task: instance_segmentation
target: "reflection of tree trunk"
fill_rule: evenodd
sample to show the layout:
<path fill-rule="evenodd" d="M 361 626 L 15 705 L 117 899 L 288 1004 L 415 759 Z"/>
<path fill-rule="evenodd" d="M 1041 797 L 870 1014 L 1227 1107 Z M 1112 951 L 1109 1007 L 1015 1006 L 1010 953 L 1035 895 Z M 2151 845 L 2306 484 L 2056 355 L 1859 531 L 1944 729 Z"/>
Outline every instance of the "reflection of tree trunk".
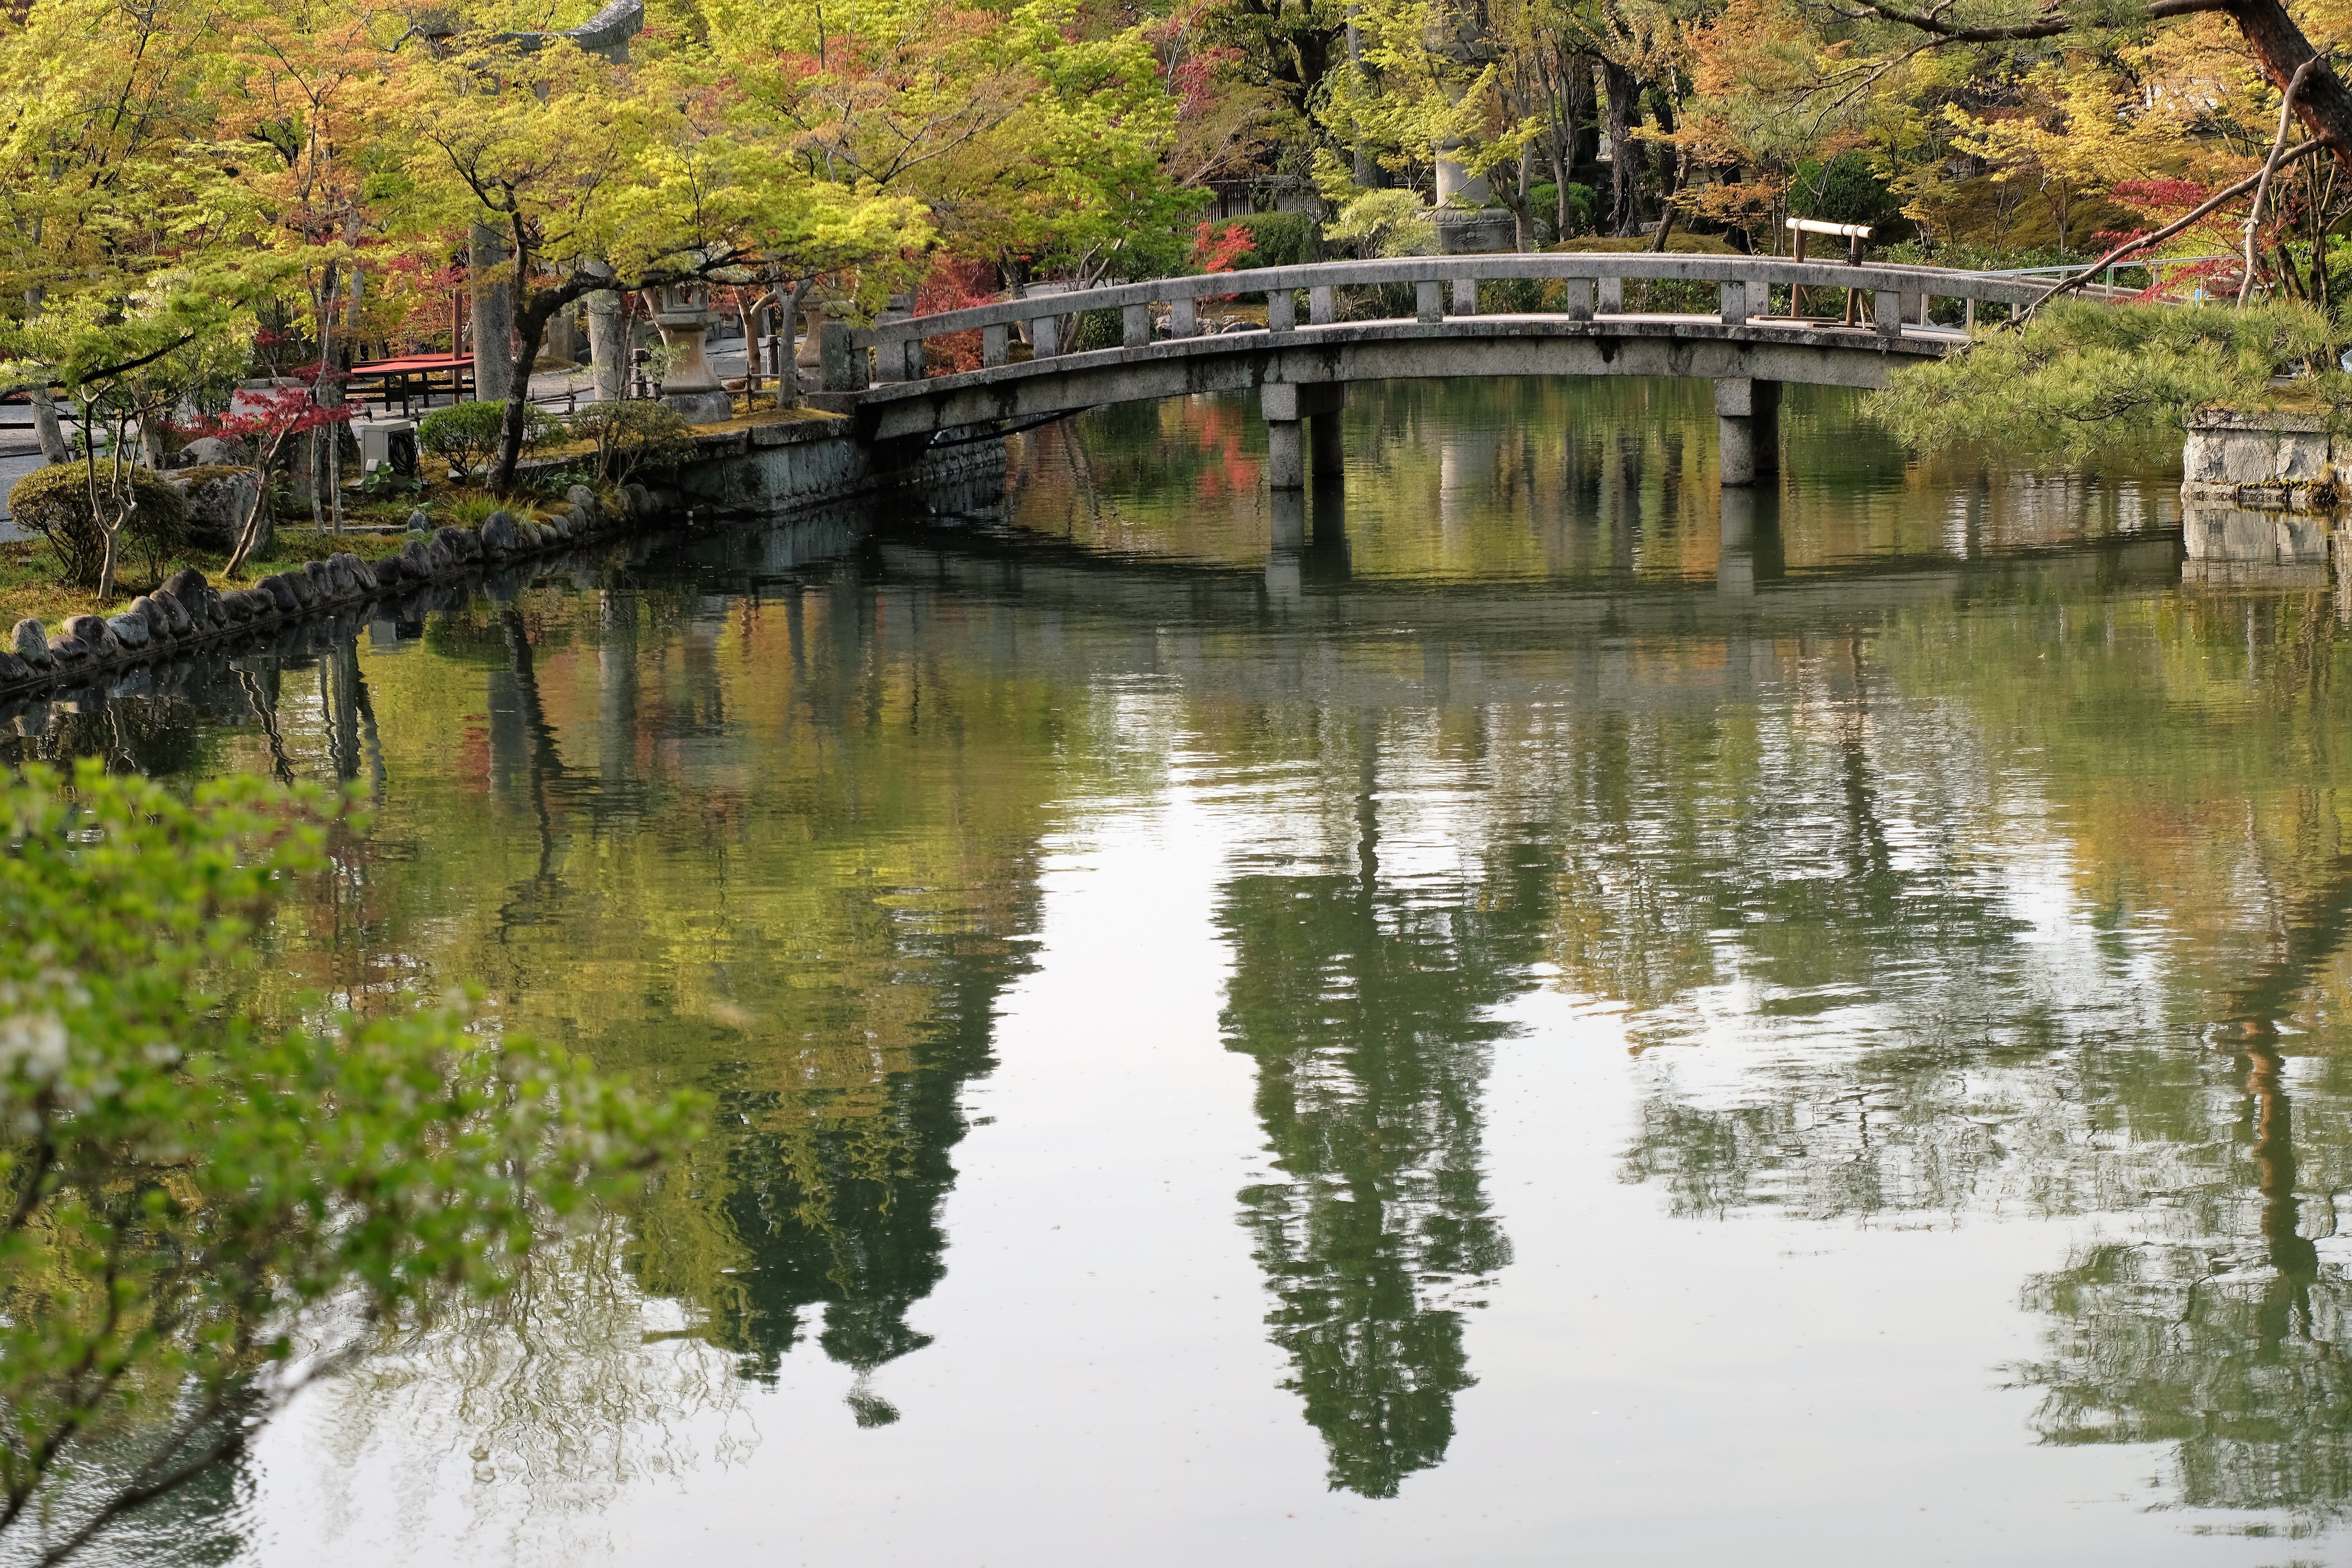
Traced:
<path fill-rule="evenodd" d="M 537 685 L 531 651 L 520 616 L 510 605 L 501 614 L 501 627 L 507 642 L 527 747 L 527 789 L 541 838 L 540 879 L 544 881 L 551 878 L 556 855 L 549 795 L 551 784 L 563 775 L 563 766 L 551 727 L 547 724 Z"/>
<path fill-rule="evenodd" d="M 2291 1099 L 2281 1085 L 2282 1056 L 2267 1045 L 2248 1047 L 2246 1089 L 2249 1095 L 2253 1135 L 2252 1154 L 2263 1203 L 2261 1227 L 2272 1263 L 2285 1276 L 2307 1283 L 2318 1268 L 2315 1243 L 2299 1236 L 2295 1192 L 2298 1166 L 2293 1143 Z"/>
<path fill-rule="evenodd" d="M 598 660 L 598 734 L 599 771 L 607 799 L 616 798 L 632 778 L 635 767 L 639 698 L 637 669 L 637 601 L 634 595 L 607 589 L 601 595 Z"/>
<path fill-rule="evenodd" d="M 360 752 L 357 689 L 359 682 L 355 637 L 339 640 L 320 663 L 320 699 L 328 733 L 331 757 L 338 780 L 348 781 L 357 776 Z"/>
<path fill-rule="evenodd" d="M 282 784 L 292 784 L 294 778 L 293 771 L 275 714 L 275 690 L 267 690 L 253 671 L 238 664 L 233 667 L 247 698 L 265 732 L 273 764 L 273 773 Z"/>

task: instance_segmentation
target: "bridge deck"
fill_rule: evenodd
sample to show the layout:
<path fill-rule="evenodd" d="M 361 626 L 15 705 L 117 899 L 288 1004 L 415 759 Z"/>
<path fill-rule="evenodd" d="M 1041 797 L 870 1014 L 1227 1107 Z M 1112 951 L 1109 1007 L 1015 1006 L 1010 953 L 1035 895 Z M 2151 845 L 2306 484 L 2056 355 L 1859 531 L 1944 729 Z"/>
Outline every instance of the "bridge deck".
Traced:
<path fill-rule="evenodd" d="M 1631 312 L 1580 319 L 1562 314 L 1497 314 L 1447 317 L 1438 321 L 1400 319 L 1229 331 L 1027 360 L 916 380 L 881 383 L 845 399 L 868 439 L 893 440 L 968 426 L 1018 423 L 1104 405 L 1286 385 L 1340 387 L 1350 382 L 1467 376 L 1680 376 L 1874 388 L 1884 385 L 1889 363 L 1938 357 L 1966 338 L 1959 330 L 1905 323 L 1895 334 L 1874 327 L 1769 317 L 1727 323 L 1713 316 Z"/>

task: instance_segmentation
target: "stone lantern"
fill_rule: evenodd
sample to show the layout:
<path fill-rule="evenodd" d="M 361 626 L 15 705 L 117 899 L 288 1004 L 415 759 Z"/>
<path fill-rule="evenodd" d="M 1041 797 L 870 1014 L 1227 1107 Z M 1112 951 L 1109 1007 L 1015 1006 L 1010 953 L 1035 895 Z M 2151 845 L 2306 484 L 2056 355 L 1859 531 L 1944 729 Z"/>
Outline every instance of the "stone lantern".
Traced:
<path fill-rule="evenodd" d="M 654 322 L 672 353 L 672 363 L 661 384 L 661 400 L 692 425 L 721 423 L 733 416 L 733 404 L 705 357 L 704 340 L 718 313 L 710 308 L 709 285 L 698 282 L 661 289 Z"/>

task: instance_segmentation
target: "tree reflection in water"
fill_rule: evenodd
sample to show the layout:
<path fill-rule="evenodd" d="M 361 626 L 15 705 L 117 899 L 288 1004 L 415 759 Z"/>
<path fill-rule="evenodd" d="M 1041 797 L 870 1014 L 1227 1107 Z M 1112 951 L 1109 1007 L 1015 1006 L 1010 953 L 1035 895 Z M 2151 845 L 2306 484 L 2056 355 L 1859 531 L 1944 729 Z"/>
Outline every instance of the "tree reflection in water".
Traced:
<path fill-rule="evenodd" d="M 2043 1358 L 2018 1369 L 2021 1382 L 2044 1391 L 2033 1425 L 2052 1443 L 2169 1442 L 2172 1484 L 2186 1507 L 2284 1510 L 2306 1530 L 2352 1510 L 2352 1293 L 2341 1258 L 2323 1262 L 2317 1242 L 2336 1236 L 2336 1199 L 2351 1177 L 2352 1104 L 2336 1058 L 2308 1058 L 2316 1177 L 2306 1201 L 2281 1023 L 2345 942 L 2352 919 L 2352 868 L 2340 861 L 2333 882 L 2289 923 L 2283 956 L 2232 999 L 2229 1020 L 2211 1031 L 2239 1092 L 2214 1084 L 2212 1139 L 2176 1166 L 2197 1179 L 2165 1206 L 2185 1235 L 2096 1243 L 2079 1248 L 2063 1268 L 2027 1281 L 2024 1305 L 2053 1319 Z"/>
<path fill-rule="evenodd" d="M 1355 799 L 1353 864 L 1336 847 L 1314 865 L 1244 873 L 1225 887 L 1217 921 L 1234 955 L 1222 1026 L 1229 1047 L 1257 1060 L 1256 1111 L 1281 1178 L 1243 1190 L 1244 1219 L 1279 1303 L 1267 1321 L 1294 1366 L 1288 1383 L 1327 1445 L 1329 1486 L 1375 1498 L 1393 1497 L 1405 1477 L 1440 1463 L 1454 1435 L 1454 1397 L 1474 1382 L 1465 1356 L 1462 1316 L 1511 1255 L 1484 1189 L 1481 1100 L 1494 1043 L 1506 1030 L 1487 1014 L 1527 984 L 1557 858 L 1532 849 L 1505 857 L 1475 880 L 1432 891 L 1382 885 L 1375 787 L 1377 738 L 1366 729 Z"/>

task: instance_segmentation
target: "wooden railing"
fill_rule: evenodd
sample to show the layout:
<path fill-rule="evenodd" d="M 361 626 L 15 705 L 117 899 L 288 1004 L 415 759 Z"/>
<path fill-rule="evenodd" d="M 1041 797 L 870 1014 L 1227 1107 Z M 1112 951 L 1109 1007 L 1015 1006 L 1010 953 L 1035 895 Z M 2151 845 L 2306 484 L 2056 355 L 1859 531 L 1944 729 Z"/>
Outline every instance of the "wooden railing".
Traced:
<path fill-rule="evenodd" d="M 1242 296 L 1264 296 L 1271 331 L 1277 334 L 1336 325 L 1339 289 L 1410 284 L 1415 289 L 1416 321 L 1430 324 L 1477 313 L 1476 284 L 1485 281 L 1529 280 L 1564 283 L 1563 309 L 1541 313 L 1573 321 L 1623 314 L 1623 284 L 1633 279 L 1713 283 L 1718 288 L 1718 311 L 1685 319 L 1738 326 L 1766 314 L 1772 289 L 1819 289 L 1869 297 L 1871 321 L 1855 328 L 1889 340 L 1924 323 L 1930 300 L 1953 298 L 1977 304 L 2024 305 L 2047 290 L 2043 281 L 1944 269 L 1720 255 L 1597 252 L 1465 256 L 1334 262 L 1177 278 L 1071 291 L 1043 292 L 970 309 L 877 322 L 850 333 L 853 362 L 862 363 L 869 348 L 881 384 L 923 379 L 925 340 L 979 330 L 983 368 L 1009 363 L 1013 329 L 1026 324 L 1035 360 L 1059 356 L 1058 321 L 1077 313 L 1116 310 L 1122 315 L 1122 349 L 1148 350 L 1157 342 L 1201 335 L 1200 301 Z M 1297 321 L 1296 295 L 1307 294 L 1307 320 Z M 1161 307 L 1170 320 L 1164 339 L 1155 324 Z"/>

